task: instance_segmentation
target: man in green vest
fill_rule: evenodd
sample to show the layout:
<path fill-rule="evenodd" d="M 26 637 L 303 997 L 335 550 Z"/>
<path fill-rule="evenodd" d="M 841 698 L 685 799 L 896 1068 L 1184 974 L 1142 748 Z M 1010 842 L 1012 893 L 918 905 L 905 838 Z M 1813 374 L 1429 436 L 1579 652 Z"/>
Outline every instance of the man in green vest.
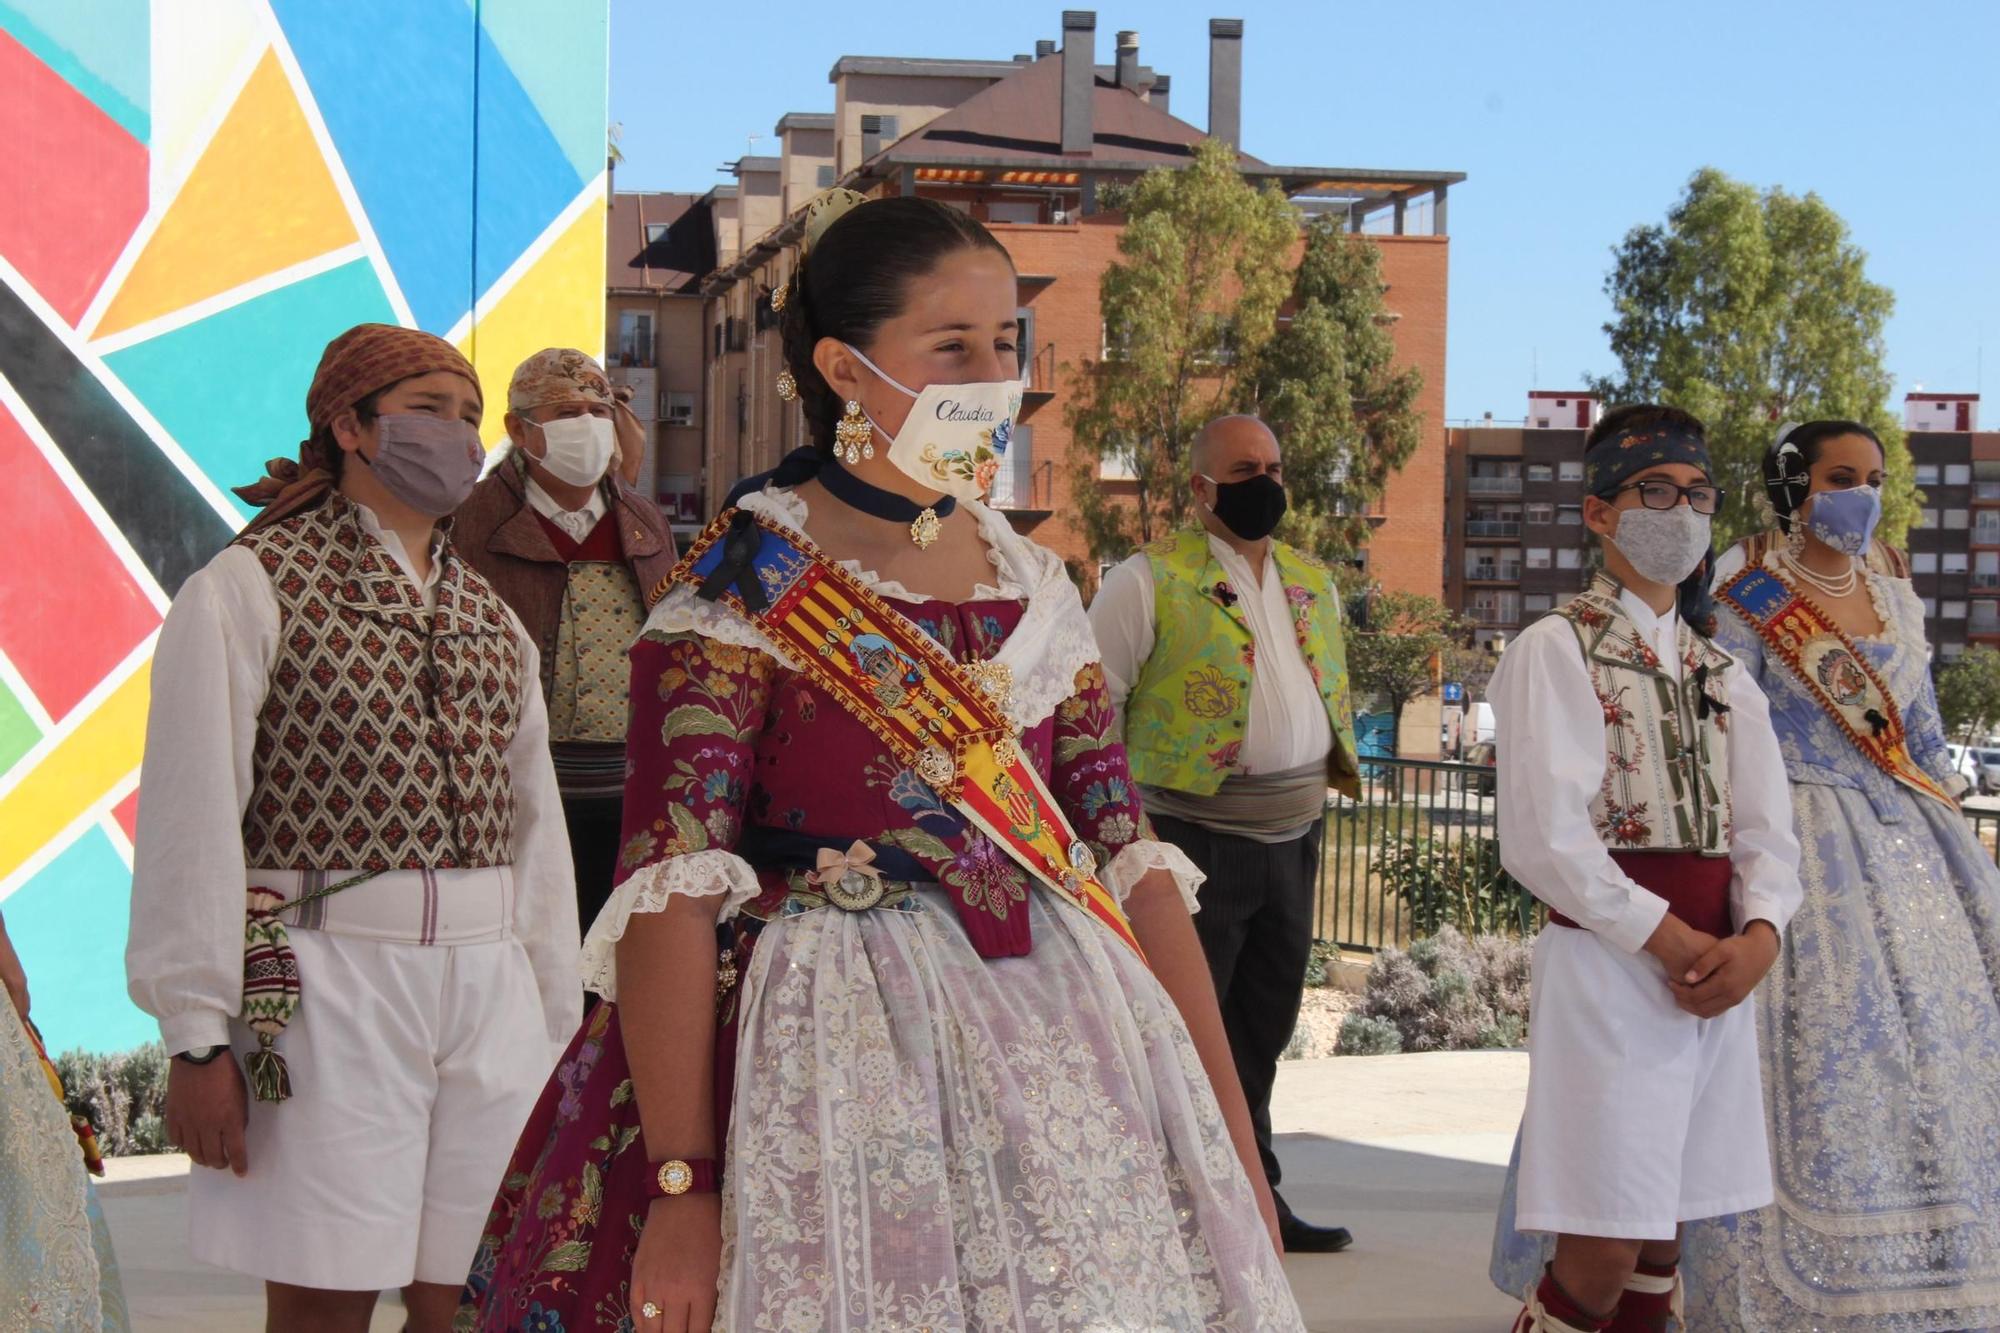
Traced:
<path fill-rule="evenodd" d="M 1179 845 L 1207 875 L 1195 921 L 1209 963 L 1239 1076 L 1250 1105 L 1265 1171 L 1276 1196 L 1281 1171 L 1271 1146 L 1269 1103 L 1278 1060 L 1297 1019 L 1309 957 L 1323 817 L 1329 785 L 1352 789 L 1358 775 L 1337 591 L 1331 572 L 1317 559 L 1271 538 L 1286 508 L 1279 443 L 1255 416 L 1225 416 L 1207 424 L 1190 453 L 1191 488 L 1201 526 L 1156 541 L 1107 573 L 1090 610 L 1114 704 L 1122 710 L 1126 748 L 1158 836 Z M 1282 1239 L 1290 1252 L 1332 1252 L 1352 1243 L 1348 1229 L 1305 1223 L 1277 1196 Z"/>

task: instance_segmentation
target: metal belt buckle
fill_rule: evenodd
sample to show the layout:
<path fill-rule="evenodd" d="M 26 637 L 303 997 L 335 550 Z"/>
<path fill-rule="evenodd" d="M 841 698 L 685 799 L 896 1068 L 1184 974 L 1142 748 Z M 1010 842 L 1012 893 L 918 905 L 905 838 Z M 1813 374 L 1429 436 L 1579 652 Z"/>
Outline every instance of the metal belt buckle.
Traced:
<path fill-rule="evenodd" d="M 820 890 L 828 901 L 835 906 L 849 912 L 865 911 L 877 905 L 885 895 L 885 886 L 880 878 L 868 876 L 850 869 L 833 882 L 821 885 Z"/>

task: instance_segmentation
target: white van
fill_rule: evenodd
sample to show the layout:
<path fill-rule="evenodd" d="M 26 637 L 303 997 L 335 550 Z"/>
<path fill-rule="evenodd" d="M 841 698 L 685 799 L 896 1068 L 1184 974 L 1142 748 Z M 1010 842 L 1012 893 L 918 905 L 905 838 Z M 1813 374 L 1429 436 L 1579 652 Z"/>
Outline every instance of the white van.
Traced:
<path fill-rule="evenodd" d="M 1491 742 L 1495 739 L 1494 713 L 1490 703 L 1479 702 L 1471 705 L 1462 730 L 1463 743 L 1468 748 L 1475 744 Z"/>

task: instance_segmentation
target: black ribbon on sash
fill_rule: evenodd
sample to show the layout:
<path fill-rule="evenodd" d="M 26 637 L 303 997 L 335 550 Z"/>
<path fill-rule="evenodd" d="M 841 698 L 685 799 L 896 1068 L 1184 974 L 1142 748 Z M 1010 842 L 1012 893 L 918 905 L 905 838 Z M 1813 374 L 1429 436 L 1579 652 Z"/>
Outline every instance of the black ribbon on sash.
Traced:
<path fill-rule="evenodd" d="M 763 535 L 754 515 L 747 510 L 739 509 L 732 515 L 729 530 L 723 541 L 722 557 L 697 590 L 697 597 L 710 602 L 718 601 L 733 585 L 747 610 L 754 613 L 767 609 L 769 602 L 753 564 L 762 544 Z"/>
<path fill-rule="evenodd" d="M 1730 706 L 1710 694 L 1707 687 L 1710 674 L 1710 665 L 1704 662 L 1695 668 L 1694 679 L 1697 690 L 1697 718 L 1706 720 L 1711 714 L 1726 715 L 1731 711 Z"/>

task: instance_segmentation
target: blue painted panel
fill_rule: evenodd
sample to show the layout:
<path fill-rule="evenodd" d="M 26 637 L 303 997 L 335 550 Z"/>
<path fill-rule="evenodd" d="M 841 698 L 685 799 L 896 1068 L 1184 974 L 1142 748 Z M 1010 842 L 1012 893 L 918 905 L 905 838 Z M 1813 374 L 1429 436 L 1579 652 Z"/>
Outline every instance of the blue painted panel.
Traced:
<path fill-rule="evenodd" d="M 108 355 L 105 363 L 145 405 L 211 480 L 224 490 L 256 479 L 268 458 L 293 455 L 306 432 L 305 394 L 325 345 L 346 328 L 361 322 L 394 322 L 394 316 L 371 265 L 364 258 L 228 308 L 200 321 Z M 255 373 L 214 378 L 189 367 L 255 366 Z M 237 503 L 246 518 L 253 511 Z"/>
<path fill-rule="evenodd" d="M 580 178 L 589 181 L 604 169 L 607 154 L 608 44 L 608 6 L 576 0 L 507 0 L 478 7 L 482 24 Z"/>
<path fill-rule="evenodd" d="M 129 923 L 130 873 L 103 829 L 94 827 L 0 905 L 7 929 L 29 979 L 33 1017 L 52 1054 L 79 1048 L 101 1053 L 126 1050 L 158 1039 L 157 1023 L 131 1003 L 126 993 L 124 955 Z"/>

